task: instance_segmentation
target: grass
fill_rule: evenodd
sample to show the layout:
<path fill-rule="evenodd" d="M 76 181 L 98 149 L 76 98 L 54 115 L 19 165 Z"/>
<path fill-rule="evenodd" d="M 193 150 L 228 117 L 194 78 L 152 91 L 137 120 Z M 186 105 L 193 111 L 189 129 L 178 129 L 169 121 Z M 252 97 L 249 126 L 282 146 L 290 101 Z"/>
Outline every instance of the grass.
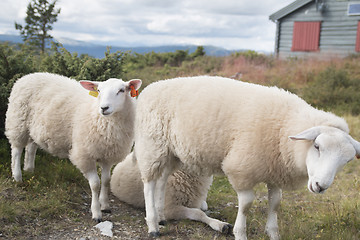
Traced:
<path fill-rule="evenodd" d="M 40 221 L 57 220 L 65 218 L 70 218 L 74 219 L 85 211 L 77 206 L 83 205 L 83 200 L 80 195 L 85 193 L 84 189 L 88 189 L 87 182 L 82 176 L 80 172 L 67 160 L 58 159 L 40 151 L 35 160 L 36 165 L 34 173 L 23 172 L 23 183 L 14 183 L 11 178 L 10 157 L 10 150 L 8 145 L 5 140 L 1 140 L 0 161 L 0 219 L 5 223 L 4 227 L 0 228 L 0 233 L 9 237 L 16 237 L 24 234 L 24 224 L 33 224 Z M 31 231 L 30 236 L 35 233 Z"/>
<path fill-rule="evenodd" d="M 66 223 L 91 226 L 89 207 L 90 200 L 88 184 L 81 174 L 68 160 L 58 159 L 41 152 L 37 156 L 34 174 L 28 173 L 23 175 L 24 182 L 19 184 L 12 181 L 10 176 L 9 149 L 7 143 L 3 139 L 0 150 L 0 219 L 3 225 L 0 230 L 1 235 L 11 238 L 25 239 L 29 236 L 35 236 L 67 227 Z M 311 193 L 304 187 L 296 191 L 284 191 L 278 218 L 280 231 L 282 239 L 327 239 L 360 239 L 360 175 L 360 161 L 354 160 L 347 165 L 337 176 L 333 184 L 325 194 L 316 195 Z M 225 176 L 216 176 L 208 195 L 209 215 L 224 221 L 234 224 L 237 212 L 237 197 Z M 216 233 L 202 223 L 197 223 L 187 220 L 182 221 L 171 221 L 168 225 L 161 229 L 162 235 L 161 239 L 232 239 L 232 237 Z M 255 188 L 256 198 L 247 216 L 247 230 L 249 239 L 268 239 L 264 232 L 267 214 L 267 192 L 265 184 L 260 184 Z M 123 212 L 113 217 L 111 221 L 118 222 L 124 221 L 131 225 L 141 225 L 143 232 L 147 232 L 142 211 L 138 210 L 137 214 Z M 345 116 L 354 137 L 360 139 L 359 117 Z M 123 205 L 125 209 L 131 207 Z"/>
<path fill-rule="evenodd" d="M 127 68 L 123 79 L 139 78 L 143 80 L 142 89 L 155 80 L 201 75 L 216 75 L 269 86 L 277 86 L 285 89 L 298 95 L 314 106 L 329 110 L 342 115 L 349 112 L 355 115 L 360 115 L 360 101 L 358 96 L 360 88 L 360 55 L 356 55 L 344 59 L 338 58 L 329 59 L 326 61 L 314 58 L 308 59 L 301 59 L 295 58 L 284 60 L 277 59 L 272 56 L 268 56 L 250 51 L 243 53 L 239 52 L 229 56 L 223 57 L 205 56 L 189 60 L 183 61 L 179 66 L 161 65 L 132 64 L 132 68 Z"/>
<path fill-rule="evenodd" d="M 91 198 L 90 190 L 87 182 L 80 172 L 68 160 L 55 158 L 41 151 L 37 153 L 35 173 L 23 173 L 23 183 L 14 183 L 11 178 L 10 148 L 6 140 L 2 139 L 0 143 L 0 237 L 11 239 L 30 239 L 48 235 L 60 231 L 72 231 L 91 228 L 94 224 L 91 220 L 90 206 Z M 305 186 L 299 190 L 283 192 L 283 198 L 278 216 L 279 228 L 282 239 L 296 239 L 300 240 L 311 239 L 360 239 L 360 160 L 353 160 L 337 176 L 333 184 L 324 194 L 318 195 L 310 193 Z M 277 85 L 301 95 L 309 84 L 315 81 L 321 72 L 331 66 L 337 69 L 348 71 L 349 79 L 356 81 L 360 78 L 359 56 L 344 60 L 334 59 L 324 62 L 313 59 L 309 60 L 293 59 L 282 61 L 255 55 L 247 56 L 234 56 L 219 58 L 206 56 L 194 61 L 183 62 L 180 67 L 163 66 L 145 67 L 140 71 L 127 73 L 125 79 L 142 78 L 145 86 L 156 80 L 180 76 L 203 75 L 218 75 L 236 78 L 265 85 Z M 209 216 L 234 224 L 237 212 L 237 196 L 225 176 L 215 176 L 213 184 L 208 194 Z M 144 218 L 144 212 L 117 201 L 112 197 L 113 214 L 103 216 L 114 223 L 115 234 L 122 238 L 123 234 L 132 234 L 138 239 L 145 239 L 147 230 Z M 161 230 L 163 239 L 234 239 L 215 232 L 204 224 L 185 220 L 183 221 L 172 221 Z M 262 184 L 255 187 L 256 197 L 247 216 L 247 231 L 249 239 L 268 239 L 264 232 L 267 215 L 268 203 L 266 186 Z M 344 116 L 348 123 L 353 137 L 360 141 L 360 117 L 346 114 Z"/>

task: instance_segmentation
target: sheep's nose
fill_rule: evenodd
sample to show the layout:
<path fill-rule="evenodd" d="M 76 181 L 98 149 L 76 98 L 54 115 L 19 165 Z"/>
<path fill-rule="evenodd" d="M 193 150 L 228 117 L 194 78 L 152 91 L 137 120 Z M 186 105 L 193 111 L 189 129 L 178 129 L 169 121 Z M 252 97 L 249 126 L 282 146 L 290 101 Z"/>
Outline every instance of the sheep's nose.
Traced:
<path fill-rule="evenodd" d="M 317 181 L 316 184 L 316 185 L 319 189 L 319 191 L 320 193 L 326 190 L 327 189 L 321 186 L 320 185 Z"/>
<path fill-rule="evenodd" d="M 103 112 L 109 109 L 109 107 L 107 106 L 105 107 L 101 107 L 101 108 Z"/>
<path fill-rule="evenodd" d="M 112 111 L 111 106 L 104 106 L 99 108 L 102 110 L 100 110 L 100 114 L 104 115 L 104 116 L 112 114 Z"/>

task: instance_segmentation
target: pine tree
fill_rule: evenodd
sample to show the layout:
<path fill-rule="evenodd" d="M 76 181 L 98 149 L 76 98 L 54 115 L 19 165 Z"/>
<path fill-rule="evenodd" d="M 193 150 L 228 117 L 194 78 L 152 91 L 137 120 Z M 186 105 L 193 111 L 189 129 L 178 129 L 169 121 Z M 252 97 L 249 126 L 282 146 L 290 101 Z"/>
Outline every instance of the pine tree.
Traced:
<path fill-rule="evenodd" d="M 53 29 L 51 25 L 57 21 L 57 17 L 60 12 L 60 9 L 55 9 L 56 0 L 50 4 L 47 0 L 33 0 L 28 4 L 27 11 L 27 16 L 25 19 L 26 24 L 25 27 L 15 22 L 15 28 L 20 31 L 22 36 L 23 40 L 36 47 L 40 49 L 43 54 L 46 48 L 47 40 L 51 40 L 53 37 L 48 32 Z"/>
<path fill-rule="evenodd" d="M 198 46 L 196 50 L 191 54 L 191 57 L 194 58 L 202 56 L 204 56 L 206 53 L 203 46 Z"/>

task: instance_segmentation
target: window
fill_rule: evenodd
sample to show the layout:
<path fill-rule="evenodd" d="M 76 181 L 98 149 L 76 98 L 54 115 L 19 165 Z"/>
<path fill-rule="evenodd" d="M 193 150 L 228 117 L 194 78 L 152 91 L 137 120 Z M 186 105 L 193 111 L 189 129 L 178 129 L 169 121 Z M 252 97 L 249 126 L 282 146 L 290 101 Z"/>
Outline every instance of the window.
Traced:
<path fill-rule="evenodd" d="M 319 49 L 320 32 L 321 22 L 294 22 L 293 33 L 292 47 L 291 51 L 318 51 Z"/>
<path fill-rule="evenodd" d="M 357 33 L 356 42 L 355 51 L 360 52 L 360 21 L 358 22 Z"/>
<path fill-rule="evenodd" d="M 349 3 L 348 8 L 348 14 L 349 16 L 356 15 L 360 15 L 360 4 L 356 3 Z"/>

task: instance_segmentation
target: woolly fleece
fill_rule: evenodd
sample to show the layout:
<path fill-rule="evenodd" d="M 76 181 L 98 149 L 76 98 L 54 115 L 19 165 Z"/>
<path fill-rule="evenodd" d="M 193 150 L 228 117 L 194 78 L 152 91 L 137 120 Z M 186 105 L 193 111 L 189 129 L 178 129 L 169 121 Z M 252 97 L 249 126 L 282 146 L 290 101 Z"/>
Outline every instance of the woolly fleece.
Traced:
<path fill-rule="evenodd" d="M 76 81 L 63 76 L 46 73 L 36 73 L 24 76 L 15 83 L 12 90 L 6 115 L 6 135 L 12 147 L 12 165 L 14 178 L 21 182 L 21 171 L 19 172 L 19 163 L 14 159 L 19 159 L 22 149 L 27 145 L 27 151 L 25 155 L 25 167 L 27 164 L 27 159 L 34 159 L 36 150 L 33 143 L 53 155 L 63 158 L 69 158 L 74 165 L 81 171 L 88 180 L 92 191 L 92 202 L 91 206 L 93 217 L 97 222 L 101 220 L 100 204 L 103 211 L 108 209 L 107 185 L 109 184 L 111 166 L 124 159 L 133 146 L 135 109 L 136 100 L 130 97 L 129 93 L 125 92 L 123 108 L 108 116 L 104 116 L 99 113 L 99 107 L 98 98 L 93 97 Z M 102 177 L 100 197 L 100 203 L 98 198 L 100 187 L 100 181 L 98 177 L 96 162 L 102 167 Z M 113 78 L 109 84 L 127 84 Z M 31 148 L 34 156 L 27 152 Z M 32 170 L 33 162 L 31 167 L 24 170 Z M 136 80 L 138 84 L 140 87 L 141 81 Z"/>
<path fill-rule="evenodd" d="M 212 182 L 212 177 L 199 176 L 195 173 L 191 174 L 180 170 L 178 170 L 169 177 L 166 188 L 165 207 L 165 215 L 168 220 L 173 219 L 171 212 L 175 206 L 185 206 L 191 208 L 200 208 L 203 201 L 206 201 L 207 193 Z M 113 171 L 110 183 L 110 188 L 114 195 L 120 199 L 120 200 L 138 208 L 144 208 L 145 206 L 144 200 L 143 183 L 141 180 L 141 176 L 136 162 L 133 158 L 133 152 L 125 158 L 125 160 L 117 164 Z"/>
<path fill-rule="evenodd" d="M 264 182 L 284 189 L 293 189 L 304 183 L 307 179 L 307 173 L 305 161 L 307 150 L 311 143 L 304 141 L 293 141 L 287 138 L 314 126 L 329 126 L 338 128 L 348 133 L 349 129 L 345 120 L 332 114 L 315 109 L 297 96 L 276 87 L 267 87 L 219 77 L 200 76 L 200 77 L 179 78 L 161 81 L 152 84 L 143 90 L 138 100 L 137 113 L 135 128 L 136 155 L 143 180 L 147 182 L 159 177 L 166 162 L 170 160 L 174 166 L 180 162 L 190 167 L 193 171 L 208 175 L 221 172 L 225 173 L 236 191 L 253 188 L 257 183 Z"/>

